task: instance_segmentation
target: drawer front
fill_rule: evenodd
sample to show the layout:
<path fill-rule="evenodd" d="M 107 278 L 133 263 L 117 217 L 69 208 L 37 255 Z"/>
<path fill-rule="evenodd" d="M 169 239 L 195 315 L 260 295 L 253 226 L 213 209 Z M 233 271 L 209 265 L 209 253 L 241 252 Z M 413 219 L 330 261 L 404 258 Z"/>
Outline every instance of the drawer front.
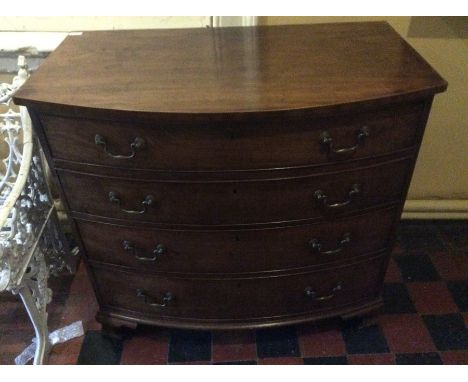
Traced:
<path fill-rule="evenodd" d="M 362 114 L 309 120 L 305 117 L 279 117 L 245 122 L 225 121 L 215 122 L 209 121 L 204 125 L 157 124 L 141 125 L 130 123 L 97 121 L 42 115 L 41 119 L 53 157 L 64 160 L 117 167 L 163 170 L 230 170 L 276 168 L 332 163 L 342 160 L 372 157 L 387 154 L 410 147 L 414 144 L 423 104 L 411 104 Z"/>
<path fill-rule="evenodd" d="M 73 172 L 59 171 L 59 177 L 72 211 L 107 217 L 170 224 L 205 225 L 233 225 L 284 221 L 319 218 L 333 214 L 353 211 L 400 199 L 408 173 L 410 160 L 402 160 L 377 166 L 337 173 L 332 173 L 292 179 L 234 182 L 186 182 L 142 181 L 87 175 Z"/>
<path fill-rule="evenodd" d="M 183 230 L 149 229 L 77 220 L 78 229 L 90 260 L 130 267 L 139 270 L 159 272 L 188 273 L 241 273 L 271 271 L 303 267 L 341 261 L 360 255 L 378 251 L 387 247 L 391 228 L 398 212 L 396 208 L 383 210 L 321 223 L 297 226 L 260 229 L 228 230 Z"/>
<path fill-rule="evenodd" d="M 163 317 L 177 317 L 201 319 L 236 319 L 290 315 L 325 310 L 373 299 L 377 296 L 384 258 L 380 257 L 359 264 L 317 272 L 261 278 L 171 278 L 124 272 L 105 268 L 93 268 L 103 306 L 125 309 L 145 314 Z"/>

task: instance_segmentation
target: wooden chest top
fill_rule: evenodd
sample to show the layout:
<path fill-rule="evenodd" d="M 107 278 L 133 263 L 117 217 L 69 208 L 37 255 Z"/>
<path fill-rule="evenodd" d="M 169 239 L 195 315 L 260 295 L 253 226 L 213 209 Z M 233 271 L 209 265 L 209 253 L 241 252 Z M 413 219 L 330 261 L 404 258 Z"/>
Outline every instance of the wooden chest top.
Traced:
<path fill-rule="evenodd" d="M 196 114 L 260 113 L 269 111 L 320 110 L 335 111 L 344 105 L 382 104 L 443 91 L 448 84 L 385 22 L 361 23 L 349 23 L 208 29 L 139 30 L 127 31 L 98 31 L 68 36 L 16 95 L 14 102 L 41 110 L 57 110 L 57 105 L 68 112 L 77 112 L 85 116 L 92 116 L 109 109 L 117 113 Z"/>

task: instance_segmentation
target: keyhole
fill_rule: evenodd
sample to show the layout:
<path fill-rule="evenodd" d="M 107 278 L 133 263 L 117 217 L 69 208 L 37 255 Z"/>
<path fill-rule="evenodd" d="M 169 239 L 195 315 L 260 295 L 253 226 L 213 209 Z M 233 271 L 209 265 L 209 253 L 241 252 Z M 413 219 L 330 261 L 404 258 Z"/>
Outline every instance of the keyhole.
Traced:
<path fill-rule="evenodd" d="M 233 189 L 233 193 L 236 194 L 237 194 L 237 189 Z"/>

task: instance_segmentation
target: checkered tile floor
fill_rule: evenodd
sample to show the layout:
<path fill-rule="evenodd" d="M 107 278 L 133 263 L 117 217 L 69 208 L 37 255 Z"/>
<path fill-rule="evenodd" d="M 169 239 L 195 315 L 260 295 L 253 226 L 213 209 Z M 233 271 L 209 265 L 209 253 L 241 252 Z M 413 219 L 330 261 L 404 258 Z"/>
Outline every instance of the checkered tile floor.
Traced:
<path fill-rule="evenodd" d="M 93 320 L 97 306 L 83 266 L 76 275 L 53 280 L 54 300 L 49 309 L 49 318 L 51 330 L 80 319 L 84 321 L 86 336 L 54 347 L 50 359 L 51 364 L 243 364 L 468 364 L 468 222 L 406 221 L 400 225 L 398 242 L 394 250 L 386 278 L 384 293 L 385 307 L 381 313 L 371 318 L 344 323 L 333 321 L 273 329 L 218 332 L 172 330 L 160 328 L 140 327 L 135 331 L 129 331 L 119 340 L 112 340 L 101 335 L 100 325 Z M 0 296 L 0 364 L 12 364 L 15 357 L 29 342 L 34 333 L 21 303 L 11 296 Z"/>

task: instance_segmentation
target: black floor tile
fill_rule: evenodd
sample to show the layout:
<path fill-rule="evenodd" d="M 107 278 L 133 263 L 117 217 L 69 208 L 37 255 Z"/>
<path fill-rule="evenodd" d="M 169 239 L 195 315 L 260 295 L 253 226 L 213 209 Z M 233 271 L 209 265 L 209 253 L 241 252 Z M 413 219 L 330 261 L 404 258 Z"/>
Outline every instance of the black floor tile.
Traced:
<path fill-rule="evenodd" d="M 415 281 L 436 281 L 440 279 L 440 277 L 437 272 L 428 255 L 406 255 L 404 256 L 396 256 L 395 259 L 401 271 L 402 276 L 403 280 L 408 282 Z"/>
<path fill-rule="evenodd" d="M 444 236 L 450 241 L 452 245 L 458 248 L 464 248 L 468 247 L 468 223 L 465 219 L 464 221 L 460 220 L 461 221 L 451 221 L 439 222 L 438 227 Z"/>
<path fill-rule="evenodd" d="M 464 312 L 468 311 L 468 281 L 463 280 L 455 281 L 448 281 L 447 286 L 452 296 L 460 311 Z"/>
<path fill-rule="evenodd" d="M 60 277 L 50 277 L 48 280 L 48 287 L 53 290 L 53 294 L 54 302 L 62 304 L 65 304 L 68 298 L 71 285 L 74 279 L 75 275 L 66 274 L 64 275 L 60 275 Z"/>
<path fill-rule="evenodd" d="M 406 285 L 402 283 L 385 283 L 383 291 L 384 306 L 383 311 L 388 314 L 394 314 L 415 313 L 416 310 L 407 289 Z"/>
<path fill-rule="evenodd" d="M 256 334 L 257 352 L 259 358 L 280 357 L 290 357 L 299 356 L 299 347 L 295 327 L 281 327 L 283 328 L 257 330 Z"/>
<path fill-rule="evenodd" d="M 320 357 L 308 358 L 304 358 L 304 364 L 307 365 L 346 365 L 348 364 L 347 359 L 345 356 L 337 356 L 333 357 Z"/>
<path fill-rule="evenodd" d="M 447 350 L 468 350 L 468 330 L 465 326 L 463 318 L 461 314 L 447 314 L 445 315 L 426 315 L 422 317 L 438 350 L 444 351 Z"/>
<path fill-rule="evenodd" d="M 211 332 L 207 331 L 176 330 L 175 330 L 172 330 L 170 336 L 168 363 L 176 362 L 211 361 Z"/>
<path fill-rule="evenodd" d="M 441 365 L 442 361 L 438 353 L 434 352 L 428 353 L 404 353 L 395 355 L 396 364 L 403 365 Z"/>
<path fill-rule="evenodd" d="M 438 230 L 438 225 L 432 221 L 427 221 L 423 222 L 419 221 L 401 221 L 398 230 L 398 239 L 404 252 L 409 253 L 416 253 L 427 254 L 442 251 L 445 249 L 444 244 L 440 237 Z"/>
<path fill-rule="evenodd" d="M 354 354 L 388 353 L 389 349 L 384 334 L 378 325 L 370 325 L 361 327 L 353 326 L 349 326 L 343 329 L 343 337 L 345 341 L 347 353 Z"/>
<path fill-rule="evenodd" d="M 123 345 L 122 341 L 104 335 L 98 331 L 87 331 L 79 354 L 77 364 L 82 365 L 116 365 L 120 363 L 120 361 Z"/>
<path fill-rule="evenodd" d="M 258 363 L 254 360 L 245 360 L 243 361 L 239 361 L 223 362 L 219 362 L 213 364 L 215 365 L 255 365 Z"/>
<path fill-rule="evenodd" d="M 345 320 L 343 320 L 336 325 L 340 326 L 342 331 L 348 330 L 353 330 L 359 327 L 365 326 L 365 317 L 357 316 L 353 317 Z"/>

